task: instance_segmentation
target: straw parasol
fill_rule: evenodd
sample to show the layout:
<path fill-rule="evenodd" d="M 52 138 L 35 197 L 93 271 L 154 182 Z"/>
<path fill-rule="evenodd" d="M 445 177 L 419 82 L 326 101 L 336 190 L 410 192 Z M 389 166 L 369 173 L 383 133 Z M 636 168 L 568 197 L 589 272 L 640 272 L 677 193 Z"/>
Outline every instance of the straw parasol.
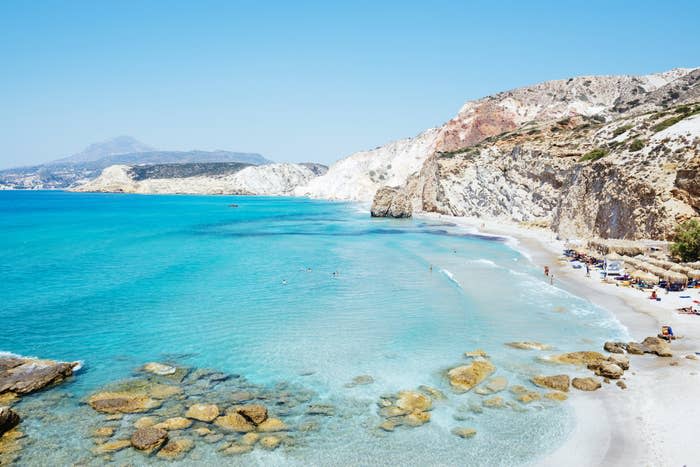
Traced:
<path fill-rule="evenodd" d="M 658 284 L 660 280 L 658 276 L 641 270 L 635 270 L 630 274 L 633 279 L 650 284 Z"/>
<path fill-rule="evenodd" d="M 694 270 L 689 270 L 687 274 L 689 278 L 697 280 L 700 280 L 700 269 L 696 269 Z"/>

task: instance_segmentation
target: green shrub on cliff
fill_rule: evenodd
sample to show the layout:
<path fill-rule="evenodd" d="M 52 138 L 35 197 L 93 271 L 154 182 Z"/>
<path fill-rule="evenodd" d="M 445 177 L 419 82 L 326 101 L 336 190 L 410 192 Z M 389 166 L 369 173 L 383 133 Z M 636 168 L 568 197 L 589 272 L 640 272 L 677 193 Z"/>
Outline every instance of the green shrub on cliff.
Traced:
<path fill-rule="evenodd" d="M 691 262 L 700 260 L 700 222 L 696 219 L 691 219 L 677 226 L 675 231 L 674 242 L 671 247 L 671 254 L 685 262 Z"/>
<path fill-rule="evenodd" d="M 641 150 L 644 146 L 644 142 L 643 141 L 639 139 L 635 139 L 629 146 L 629 151 L 634 152 Z"/>
<path fill-rule="evenodd" d="M 594 161 L 599 159 L 603 157 L 608 154 L 609 150 L 602 148 L 596 148 L 583 155 L 579 160 L 579 162 Z"/>

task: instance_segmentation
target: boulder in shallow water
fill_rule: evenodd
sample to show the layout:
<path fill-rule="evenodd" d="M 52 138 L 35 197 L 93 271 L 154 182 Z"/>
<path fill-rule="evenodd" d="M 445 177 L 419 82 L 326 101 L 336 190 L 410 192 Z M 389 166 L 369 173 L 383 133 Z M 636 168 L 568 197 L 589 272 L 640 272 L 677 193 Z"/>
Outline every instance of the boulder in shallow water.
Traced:
<path fill-rule="evenodd" d="M 281 444 L 281 440 L 278 436 L 269 435 L 261 438 L 259 442 L 260 446 L 268 450 L 274 450 Z"/>
<path fill-rule="evenodd" d="M 214 424 L 228 431 L 233 431 L 243 433 L 250 432 L 255 430 L 255 425 L 240 414 L 236 412 L 230 412 L 225 415 L 218 417 L 214 422 Z"/>
<path fill-rule="evenodd" d="M 594 391 L 601 388 L 602 386 L 601 382 L 597 379 L 592 377 L 577 377 L 572 379 L 572 386 L 577 389 L 583 391 Z"/>
<path fill-rule="evenodd" d="M 257 425 L 264 422 L 268 417 L 268 412 L 266 407 L 262 405 L 256 404 L 250 404 L 235 408 L 235 411 L 254 424 Z"/>
<path fill-rule="evenodd" d="M 563 375 L 543 376 L 539 375 L 532 378 L 532 382 L 536 385 L 541 387 L 558 390 L 558 391 L 569 392 L 570 379 L 568 375 Z"/>
<path fill-rule="evenodd" d="M 624 374 L 624 370 L 619 366 L 613 363 L 612 363 L 606 361 L 595 364 L 592 364 L 587 367 L 594 371 L 596 375 L 606 378 L 613 379 L 618 379 Z"/>
<path fill-rule="evenodd" d="M 430 410 L 432 407 L 432 402 L 430 398 L 423 394 L 411 391 L 400 391 L 395 405 L 400 409 L 409 412 Z"/>
<path fill-rule="evenodd" d="M 108 441 L 93 448 L 92 453 L 99 455 L 106 454 L 116 452 L 128 447 L 131 446 L 131 441 L 128 439 L 120 439 L 116 440 Z"/>
<path fill-rule="evenodd" d="M 612 353 L 620 354 L 624 354 L 627 346 L 628 345 L 622 342 L 617 342 L 607 341 L 609 342 L 605 342 L 603 347 L 605 351 Z"/>
<path fill-rule="evenodd" d="M 204 404 L 198 403 L 191 406 L 187 411 L 185 415 L 188 418 L 194 419 L 200 421 L 206 422 L 210 422 L 216 419 L 220 415 L 220 411 L 219 407 L 215 404 Z"/>
<path fill-rule="evenodd" d="M 411 217 L 413 209 L 410 199 L 404 190 L 399 188 L 385 187 L 380 187 L 375 194 L 371 208 L 371 217 L 382 217 L 405 218 Z"/>
<path fill-rule="evenodd" d="M 563 401 L 567 400 L 568 397 L 566 393 L 559 391 L 553 391 L 544 394 L 544 397 L 551 400 L 558 401 Z"/>
<path fill-rule="evenodd" d="M 617 365 L 624 370 L 628 370 L 630 365 L 629 358 L 626 356 L 617 354 L 613 354 L 608 357 L 608 361 Z"/>
<path fill-rule="evenodd" d="M 151 362 L 144 365 L 142 369 L 143 371 L 157 375 L 162 376 L 172 375 L 176 373 L 177 369 L 176 367 L 169 365 L 155 362 Z"/>
<path fill-rule="evenodd" d="M 8 407 L 0 407 L 0 436 L 6 432 L 10 430 L 19 424 L 20 418 L 18 414 L 14 411 Z"/>
<path fill-rule="evenodd" d="M 416 410 L 402 418 L 402 422 L 406 425 L 412 427 L 417 427 L 429 422 L 431 417 L 429 412 L 420 411 Z"/>
<path fill-rule="evenodd" d="M 288 427 L 282 420 L 275 418 L 269 418 L 257 426 L 257 430 L 260 432 L 276 432 L 287 431 Z"/>
<path fill-rule="evenodd" d="M 556 355 L 549 357 L 546 361 L 557 363 L 585 366 L 605 360 L 605 356 L 598 352 L 590 351 L 579 351 L 577 352 L 573 352 Z"/>
<path fill-rule="evenodd" d="M 136 430 L 132 435 L 131 444 L 137 449 L 147 451 L 151 451 L 158 448 L 166 442 L 168 438 L 168 434 L 166 430 L 153 427 L 147 427 Z"/>
<path fill-rule="evenodd" d="M 160 423 L 153 425 L 156 428 L 160 428 L 164 429 L 168 431 L 179 430 L 185 429 L 190 427 L 193 423 L 191 419 L 182 417 L 173 417 L 166 420 Z"/>
<path fill-rule="evenodd" d="M 161 405 L 161 402 L 151 398 L 144 393 L 140 392 L 130 393 L 132 392 L 101 392 L 93 395 L 88 399 L 88 404 L 96 411 L 110 414 L 123 413 L 133 413 L 146 412 Z"/>
<path fill-rule="evenodd" d="M 495 370 L 495 366 L 488 360 L 476 360 L 470 364 L 456 367 L 448 371 L 447 375 L 453 389 L 458 392 L 465 392 L 470 390 L 492 374 Z"/>

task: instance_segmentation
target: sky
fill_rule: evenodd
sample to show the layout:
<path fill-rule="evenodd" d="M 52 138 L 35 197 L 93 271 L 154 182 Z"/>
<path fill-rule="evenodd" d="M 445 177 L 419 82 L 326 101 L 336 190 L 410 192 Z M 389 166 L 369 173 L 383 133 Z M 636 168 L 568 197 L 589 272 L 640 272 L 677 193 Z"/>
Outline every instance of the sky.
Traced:
<path fill-rule="evenodd" d="M 0 167 L 34 164 L 77 153 L 88 144 L 125 134 L 163 150 L 214 149 L 256 152 L 276 161 L 329 163 L 353 153 L 410 136 L 449 120 L 467 100 L 546 80 L 598 74 L 644 74 L 679 67 L 700 67 L 700 1 L 599 1 L 383 1 L 160 1 L 2 0 L 0 6 Z"/>

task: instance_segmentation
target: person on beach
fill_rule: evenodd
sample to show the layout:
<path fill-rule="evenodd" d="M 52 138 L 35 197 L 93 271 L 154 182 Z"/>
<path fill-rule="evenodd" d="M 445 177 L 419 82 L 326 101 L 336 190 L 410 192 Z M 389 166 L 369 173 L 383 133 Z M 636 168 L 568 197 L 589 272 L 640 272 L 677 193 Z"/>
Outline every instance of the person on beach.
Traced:
<path fill-rule="evenodd" d="M 585 263 L 586 277 L 590 277 L 590 267 L 588 263 Z"/>
<path fill-rule="evenodd" d="M 654 300 L 658 299 L 657 298 L 657 294 L 655 289 L 654 289 L 651 294 L 649 298 L 649 299 Z"/>
<path fill-rule="evenodd" d="M 553 285 L 554 279 L 554 274 L 552 274 L 548 277 L 550 277 L 550 285 Z"/>
<path fill-rule="evenodd" d="M 544 274 L 545 276 L 549 276 L 549 266 L 545 265 L 544 268 Z"/>

